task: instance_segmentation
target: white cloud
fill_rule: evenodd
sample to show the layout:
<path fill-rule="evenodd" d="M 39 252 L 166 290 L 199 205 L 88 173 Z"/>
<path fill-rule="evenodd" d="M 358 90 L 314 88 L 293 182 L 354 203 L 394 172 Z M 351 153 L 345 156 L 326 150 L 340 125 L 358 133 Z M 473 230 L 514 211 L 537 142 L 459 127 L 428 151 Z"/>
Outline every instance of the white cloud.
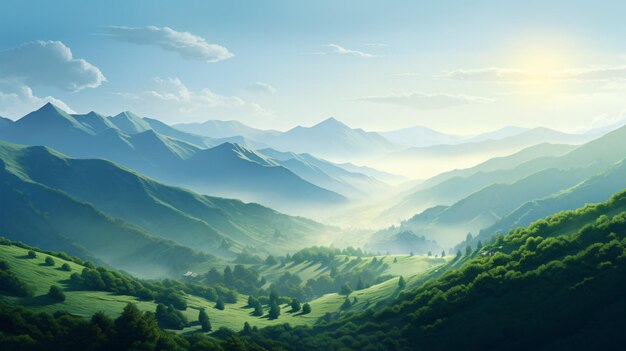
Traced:
<path fill-rule="evenodd" d="M 424 110 L 428 110 L 441 109 L 456 106 L 477 103 L 486 103 L 494 101 L 487 98 L 462 95 L 455 95 L 440 93 L 436 93 L 432 94 L 420 92 L 409 92 L 411 93 L 395 94 L 380 96 L 370 96 L 358 98 L 353 100 L 397 105 L 410 107 L 415 109 Z"/>
<path fill-rule="evenodd" d="M 75 113 L 69 106 L 62 101 L 50 96 L 44 97 L 34 96 L 31 88 L 21 83 L 14 81 L 0 80 L 0 115 L 14 119 L 20 118 L 28 113 L 40 108 L 44 104 L 49 102 L 70 113 Z"/>
<path fill-rule="evenodd" d="M 47 85 L 70 91 L 75 91 L 87 88 L 96 88 L 105 81 L 105 77 L 99 69 L 83 59 L 74 58 L 70 48 L 59 41 L 36 41 L 26 43 L 11 49 L 0 51 L 0 78 L 16 80 L 28 86 Z"/>
<path fill-rule="evenodd" d="M 378 47 L 387 47 L 387 44 L 381 43 L 366 43 L 365 46 Z"/>
<path fill-rule="evenodd" d="M 209 119 L 219 119 L 230 118 L 245 119 L 252 121 L 264 118 L 270 118 L 274 115 L 257 104 L 249 102 L 237 96 L 226 96 L 217 94 L 208 89 L 204 89 L 197 91 L 190 90 L 177 78 L 163 78 L 157 77 L 152 80 L 150 87 L 139 93 L 119 93 L 125 100 L 125 106 L 143 115 L 157 117 L 170 122 L 197 121 L 203 121 Z"/>
<path fill-rule="evenodd" d="M 379 57 L 379 56 L 367 53 L 360 51 L 347 49 L 339 45 L 335 44 L 326 44 L 328 45 L 324 45 L 324 46 L 329 48 L 331 53 L 342 55 L 352 56 L 356 57 L 365 58 L 370 58 Z"/>
<path fill-rule="evenodd" d="M 248 85 L 247 90 L 257 93 L 266 93 L 273 94 L 277 92 L 276 88 L 271 85 L 267 83 L 259 82 L 255 82 Z"/>
<path fill-rule="evenodd" d="M 188 32 L 179 32 L 167 27 L 162 27 L 150 26 L 137 28 L 120 26 L 112 26 L 107 28 L 105 34 L 117 40 L 142 45 L 156 45 L 165 50 L 176 52 L 186 59 L 193 60 L 199 60 L 209 62 L 216 62 L 228 59 L 234 56 L 228 49 L 220 45 L 207 43 L 206 39 Z"/>
<path fill-rule="evenodd" d="M 626 66 L 598 66 L 594 67 L 564 70 L 556 72 L 540 73 L 522 70 L 496 67 L 464 70 L 462 69 L 447 72 L 438 77 L 455 80 L 477 81 L 511 83 L 521 83 L 530 81 L 545 80 L 565 80 L 588 81 L 601 81 L 626 79 Z"/>

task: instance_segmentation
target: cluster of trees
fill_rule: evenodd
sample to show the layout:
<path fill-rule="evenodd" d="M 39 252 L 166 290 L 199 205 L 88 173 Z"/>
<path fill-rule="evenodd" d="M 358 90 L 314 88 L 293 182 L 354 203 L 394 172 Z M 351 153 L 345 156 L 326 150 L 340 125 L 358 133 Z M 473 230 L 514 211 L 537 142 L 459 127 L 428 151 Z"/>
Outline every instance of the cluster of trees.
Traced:
<path fill-rule="evenodd" d="M 209 286 L 184 282 L 176 280 L 166 279 L 161 281 L 153 282 L 141 281 L 128 275 L 102 267 L 95 267 L 89 264 L 80 274 L 74 273 L 70 276 L 70 281 L 77 286 L 91 290 L 106 291 L 133 296 L 148 301 L 153 300 L 166 306 L 172 305 L 176 309 L 183 310 L 187 308 L 186 300 L 184 295 L 189 294 L 203 297 L 211 301 L 220 301 L 234 304 L 237 300 L 237 292 L 219 285 L 215 286 Z"/>
<path fill-rule="evenodd" d="M 247 268 L 241 264 L 237 264 L 232 269 L 229 265 L 224 268 L 223 272 L 219 272 L 217 269 L 213 268 L 205 274 L 197 278 L 197 280 L 206 285 L 215 286 L 220 286 L 246 294 L 258 295 L 263 293 L 262 287 L 265 283 L 265 281 L 254 268 Z"/>
<path fill-rule="evenodd" d="M 166 329 L 182 329 L 190 325 L 186 317 L 178 310 L 173 307 L 173 304 L 166 307 L 163 303 L 159 303 L 156 308 L 155 317 L 160 327 Z"/>
<path fill-rule="evenodd" d="M 113 320 L 100 311 L 89 318 L 76 317 L 65 312 L 57 312 L 51 315 L 44 313 L 34 313 L 22 308 L 10 307 L 0 303 L 0 344 L 3 350 L 38 351 L 51 351 L 55 350 L 78 351 L 138 350 L 147 351 L 182 351 L 186 350 L 205 351 L 261 351 L 265 348 L 245 342 L 234 332 L 222 330 L 223 341 L 208 338 L 202 332 L 183 336 L 164 331 L 160 328 L 155 313 L 141 311 L 133 304 L 128 304 L 119 317 Z M 210 323 L 207 318 L 204 322 L 200 321 L 205 331 L 210 331 Z M 249 334 L 257 330 L 254 328 L 249 328 Z"/>
<path fill-rule="evenodd" d="M 460 258 L 449 267 L 461 265 L 411 291 L 403 291 L 392 305 L 376 313 L 369 311 L 333 321 L 324 322 L 313 328 L 278 326 L 265 328 L 252 333 L 247 340 L 265 347 L 281 347 L 287 350 L 317 350 L 340 349 L 366 350 L 389 349 L 405 350 L 414 349 L 447 350 L 458 348 L 460 339 L 464 349 L 592 349 L 613 348 L 616 342 L 625 342 L 623 330 L 626 325 L 626 297 L 623 293 L 626 288 L 626 211 L 626 196 L 625 192 L 614 197 L 607 203 L 559 213 L 524 228 L 517 229 L 478 250 L 471 250 L 466 258 Z"/>
<path fill-rule="evenodd" d="M 382 275 L 378 273 L 377 267 L 381 264 L 381 260 L 372 260 L 368 266 L 357 269 L 353 268 L 340 271 L 332 268 L 329 275 L 322 275 L 315 279 L 309 279 L 305 285 L 305 293 L 309 296 L 313 297 L 336 292 L 340 293 L 348 287 L 352 290 L 361 290 L 390 279 L 392 275 Z M 358 258 L 352 261 L 358 261 Z"/>
<path fill-rule="evenodd" d="M 19 278 L 16 274 L 10 271 L 10 266 L 8 262 L 4 260 L 0 260 L 0 291 L 13 295 L 23 297 L 32 296 L 33 292 L 33 289 Z"/>
<path fill-rule="evenodd" d="M 373 256 L 373 253 L 364 252 L 361 248 L 357 248 L 349 247 L 342 249 L 327 247 L 314 246 L 314 247 L 305 248 L 293 254 L 288 261 L 299 263 L 305 262 L 307 261 L 319 263 L 326 265 L 330 264 L 334 261 L 336 257 L 341 255 L 348 256 L 362 257 L 369 256 Z"/>

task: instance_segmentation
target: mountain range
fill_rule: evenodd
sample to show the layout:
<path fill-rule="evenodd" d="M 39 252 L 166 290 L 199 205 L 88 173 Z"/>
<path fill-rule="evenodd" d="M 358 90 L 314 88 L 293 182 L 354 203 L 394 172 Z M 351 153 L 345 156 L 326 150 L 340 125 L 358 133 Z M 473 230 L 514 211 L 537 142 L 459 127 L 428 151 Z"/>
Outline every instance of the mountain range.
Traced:
<path fill-rule="evenodd" d="M 0 138 L 18 144 L 49 146 L 71 157 L 107 159 L 167 183 L 184 186 L 205 194 L 232 197 L 265 204 L 294 213 L 305 213 L 318 206 L 329 207 L 341 204 L 347 200 L 344 196 L 308 182 L 273 160 L 253 150 L 238 144 L 226 143 L 176 130 L 153 120 L 145 120 L 131 113 L 127 112 L 108 118 L 93 112 L 85 115 L 69 115 L 50 103 L 0 130 Z"/>
<path fill-rule="evenodd" d="M 0 142 L 0 153 L 2 164 L 2 205 L 0 231 L 10 238 L 69 252 L 102 261 L 112 266 L 136 272 L 143 276 L 177 272 L 191 265 L 210 258 L 209 254 L 228 257 L 245 249 L 265 253 L 278 253 L 308 244 L 316 244 L 331 232 L 333 228 L 299 217 L 291 217 L 256 204 L 246 204 L 240 201 L 199 195 L 183 189 L 165 185 L 104 160 L 68 158 L 48 148 L 39 146 L 26 147 Z"/>
<path fill-rule="evenodd" d="M 445 246 L 449 246 L 459 242 L 470 232 L 467 242 L 475 245 L 478 240 L 487 240 L 498 232 L 505 232 L 518 225 L 525 225 L 548 214 L 581 206 L 585 203 L 604 200 L 613 193 L 626 186 L 626 181 L 622 180 L 623 161 L 626 157 L 626 127 L 622 127 L 599 138 L 578 146 L 570 146 L 543 144 L 529 148 L 509 156 L 490 160 L 469 169 L 448 172 L 425 181 L 415 187 L 397 203 L 383 213 L 386 218 L 405 216 L 411 208 L 418 214 L 396 226 L 379 231 L 373 235 L 372 242 L 380 241 L 381 236 L 390 238 L 399 233 L 409 231 Z M 479 239 L 473 238 L 480 232 Z"/>

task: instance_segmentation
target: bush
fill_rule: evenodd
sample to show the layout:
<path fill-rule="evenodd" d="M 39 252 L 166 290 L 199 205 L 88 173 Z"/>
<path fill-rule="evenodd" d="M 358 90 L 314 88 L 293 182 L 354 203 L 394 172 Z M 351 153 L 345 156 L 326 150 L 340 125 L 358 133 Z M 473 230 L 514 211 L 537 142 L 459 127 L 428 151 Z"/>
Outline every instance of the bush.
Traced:
<path fill-rule="evenodd" d="M 302 314 L 307 314 L 311 313 L 312 310 L 310 305 L 307 303 L 305 303 L 302 307 Z"/>
<path fill-rule="evenodd" d="M 156 310 L 155 316 L 159 326 L 165 329 L 175 329 L 180 330 L 184 328 L 189 325 L 189 324 L 185 316 L 181 312 L 177 310 L 171 305 L 167 307 L 162 304 L 158 304 Z"/>
<path fill-rule="evenodd" d="M 68 263 L 64 263 L 61 267 L 62 270 L 65 271 L 70 272 L 71 270 L 71 268 L 69 264 Z"/>
<path fill-rule="evenodd" d="M 292 299 L 292 300 L 290 304 L 292 312 L 296 312 L 300 311 L 301 307 L 300 302 L 296 299 Z"/>
<path fill-rule="evenodd" d="M 54 301 L 61 302 L 65 301 L 65 296 L 62 290 L 59 286 L 53 285 L 52 285 L 49 290 L 48 294 L 47 294 L 50 298 L 54 300 Z"/>
<path fill-rule="evenodd" d="M 45 264 L 48 266 L 53 266 L 55 265 L 55 261 L 54 260 L 51 256 L 47 256 L 45 259 Z"/>
<path fill-rule="evenodd" d="M 32 259 L 37 257 L 37 255 L 35 251 L 31 250 L 29 250 L 28 253 L 28 257 Z"/>
<path fill-rule="evenodd" d="M 215 308 L 219 310 L 223 310 L 225 309 L 224 302 L 219 298 L 218 298 L 215 305 Z"/>

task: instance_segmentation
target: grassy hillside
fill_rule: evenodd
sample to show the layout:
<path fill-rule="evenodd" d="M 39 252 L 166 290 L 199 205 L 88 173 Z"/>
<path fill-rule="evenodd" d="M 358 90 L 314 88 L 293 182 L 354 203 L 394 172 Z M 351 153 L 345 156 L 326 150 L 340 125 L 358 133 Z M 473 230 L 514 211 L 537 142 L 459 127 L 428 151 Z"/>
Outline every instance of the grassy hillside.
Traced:
<path fill-rule="evenodd" d="M 626 325 L 626 299 L 623 293 L 626 286 L 626 192 L 620 192 L 606 202 L 556 214 L 514 231 L 477 251 L 471 253 L 471 257 L 459 260 L 460 264 L 415 289 L 402 294 L 393 304 L 381 311 L 371 311 L 317 326 L 311 329 L 297 328 L 292 331 L 282 328 L 269 328 L 253 334 L 249 341 L 265 346 L 280 347 L 290 350 L 317 350 L 340 349 L 367 350 L 383 349 L 474 350 L 547 350 L 614 349 L 616 344 L 624 341 L 623 329 Z"/>
<path fill-rule="evenodd" d="M 85 267 L 76 263 L 38 251 L 35 258 L 28 258 L 28 249 L 9 245 L 0 245 L 0 261 L 8 262 L 10 271 L 14 273 L 33 290 L 33 297 L 15 297 L 0 291 L 0 301 L 13 306 L 23 306 L 35 312 L 47 312 L 64 311 L 88 318 L 96 312 L 101 311 L 113 318 L 117 317 L 128 302 L 137 303 L 138 309 L 155 312 L 156 306 L 155 301 L 144 301 L 132 296 L 123 295 L 100 291 L 86 291 L 72 284 L 69 277 L 73 273 L 80 273 Z M 204 298 L 192 295 L 184 295 L 189 307 L 182 312 L 193 325 L 177 333 L 196 331 L 200 328 L 196 323 L 199 309 L 206 309 L 214 330 L 224 327 L 234 330 L 240 330 L 246 321 L 253 326 L 261 327 L 286 323 L 293 325 L 314 325 L 321 318 L 328 314 L 336 314 L 342 311 L 341 307 L 346 297 L 334 292 L 309 302 L 312 308 L 311 314 L 291 313 L 289 305 L 281 305 L 282 313 L 278 319 L 270 320 L 267 315 L 260 317 L 252 316 L 252 309 L 247 306 L 247 296 L 240 295 L 236 304 L 227 304 L 223 311 L 214 308 L 215 303 Z M 349 297 L 359 300 L 349 309 L 354 313 L 387 301 L 399 294 L 398 277 L 353 293 Z M 412 286 L 417 280 L 418 273 L 423 272 L 444 261 L 442 260 L 405 256 L 397 257 L 398 262 L 390 266 L 386 272 L 402 274 L 407 277 L 407 286 Z M 63 288 L 66 298 L 64 302 L 55 302 L 46 296 L 51 285 L 57 285 Z M 55 262 L 54 266 L 46 265 L 45 258 L 51 256 Z M 66 271 L 60 268 L 66 262 L 72 271 Z M 383 259 L 391 261 L 396 257 L 389 256 Z"/>
<path fill-rule="evenodd" d="M 376 259 L 383 263 L 377 271 L 378 275 L 391 275 L 396 276 L 401 275 L 408 277 L 420 274 L 434 267 L 444 264 L 449 258 L 438 258 L 419 255 L 412 256 L 406 255 L 395 255 L 363 257 L 360 263 L 355 264 L 356 257 L 350 257 L 341 255 L 334 258 L 337 265 L 337 270 L 340 272 L 351 270 L 359 270 L 371 265 L 372 260 Z M 259 267 L 260 273 L 266 278 L 268 282 L 273 282 L 283 275 L 287 272 L 299 275 L 304 282 L 318 277 L 330 273 L 330 267 L 321 263 L 307 261 L 307 262 L 298 263 L 292 262 L 284 266 L 279 264 L 271 266 L 263 265 Z"/>
<path fill-rule="evenodd" d="M 173 242 L 153 237 L 140 228 L 123 221 L 108 216 L 98 210 L 91 205 L 79 201 L 65 193 L 31 181 L 26 180 L 10 172 L 0 159 L 0 198 L 2 198 L 0 214 L 0 232 L 13 239 L 59 251 L 65 251 L 71 254 L 98 261 L 145 277 L 177 274 L 193 263 L 206 262 L 213 259 L 210 255 L 201 254 Z"/>

